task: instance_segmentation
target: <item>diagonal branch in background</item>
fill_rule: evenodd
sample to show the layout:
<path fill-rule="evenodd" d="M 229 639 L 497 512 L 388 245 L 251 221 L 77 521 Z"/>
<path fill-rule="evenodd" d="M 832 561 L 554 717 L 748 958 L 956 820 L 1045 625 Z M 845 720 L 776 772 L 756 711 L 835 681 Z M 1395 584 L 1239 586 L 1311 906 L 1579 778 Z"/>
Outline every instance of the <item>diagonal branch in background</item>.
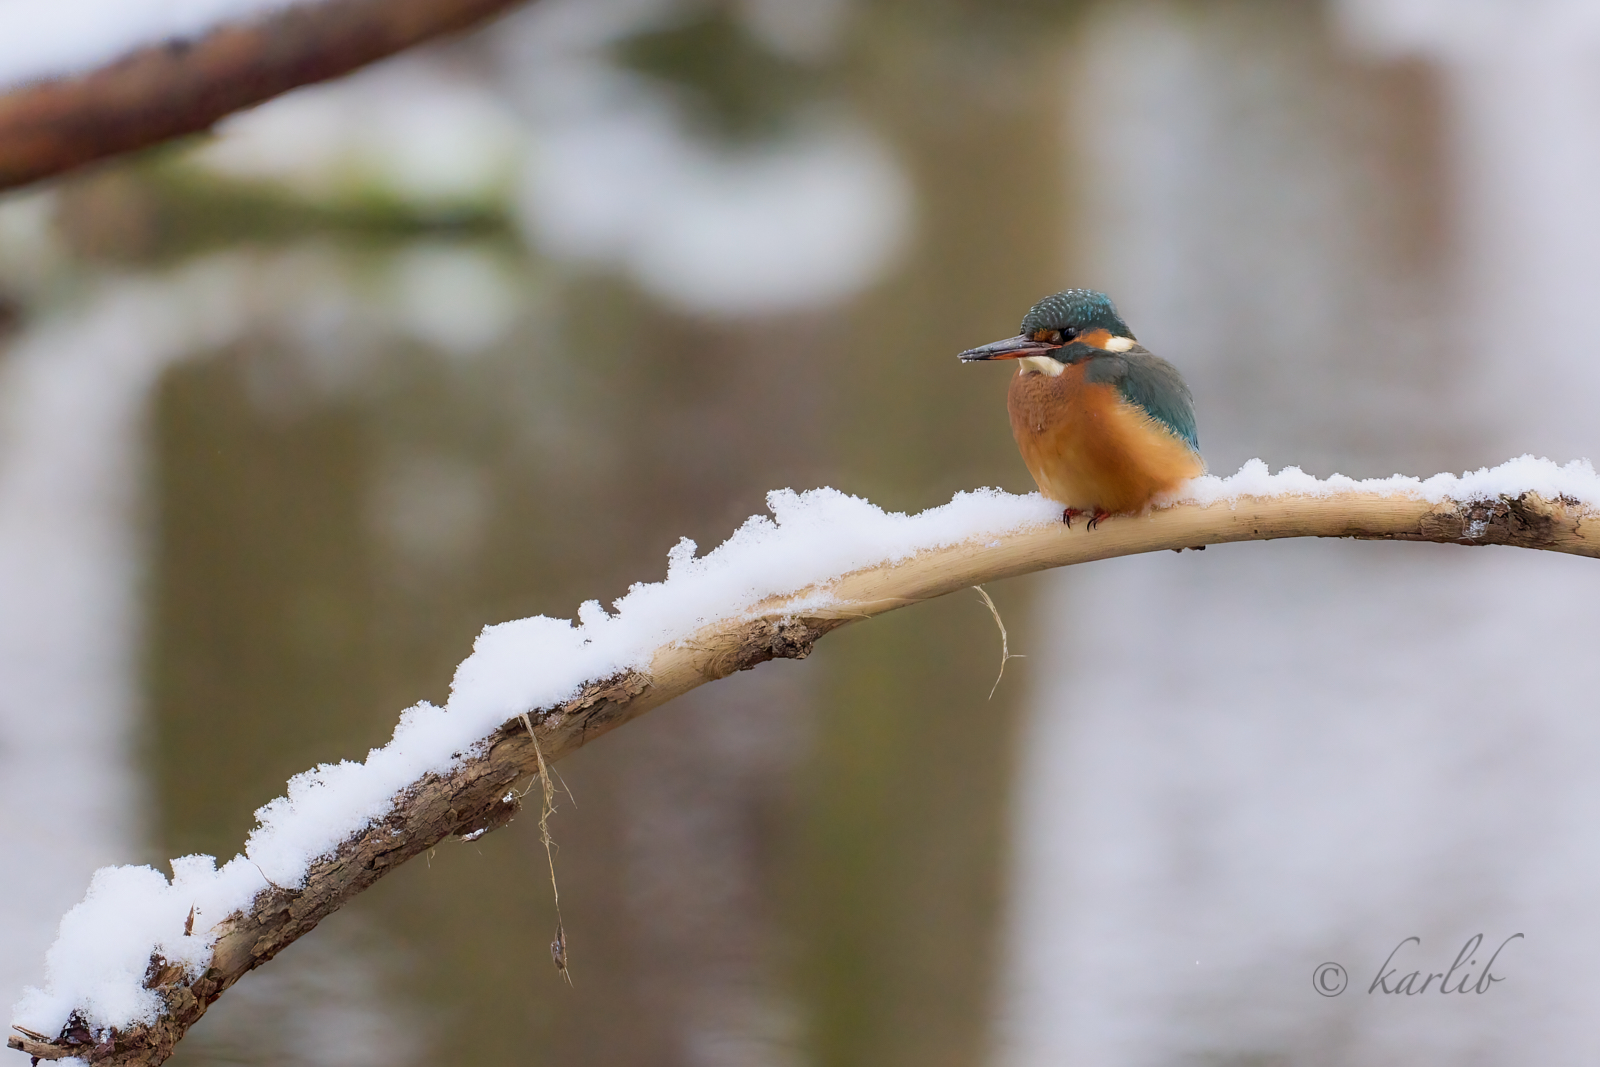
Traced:
<path fill-rule="evenodd" d="M 87 74 L 34 83 L 0 95 L 0 190 L 22 186 L 105 158 L 209 129 L 218 119 L 299 86 L 331 79 L 430 39 L 464 30 L 514 5 L 519 0 L 324 0 L 294 4 L 252 22 L 220 25 L 194 41 L 175 40 L 142 48 Z"/>
<path fill-rule="evenodd" d="M 1486 501 L 1433 503 L 1410 496 L 1345 491 L 1322 496 L 1245 497 L 1204 506 L 1190 503 L 1107 521 L 1096 530 L 1042 524 L 937 549 L 848 573 L 817 587 L 769 598 L 746 611 L 706 624 L 690 639 L 661 646 L 647 668 L 589 683 L 575 699 L 531 714 L 546 760 L 559 759 L 613 728 L 694 688 L 774 658 L 804 659 L 823 635 L 847 623 L 1001 578 L 1117 556 L 1230 542 L 1307 536 L 1512 546 L 1600 557 L 1600 523 L 1592 508 L 1564 498 L 1549 500 L 1531 492 Z M 150 964 L 145 985 L 159 994 L 165 1010 L 157 1022 L 97 1036 L 72 1023 L 54 1040 L 31 1034 L 9 1038 L 10 1047 L 45 1060 L 73 1056 L 104 1064 L 160 1064 L 215 999 L 251 969 L 264 963 L 386 873 L 452 835 L 477 835 L 504 826 L 519 808 L 514 784 L 538 768 L 535 748 L 519 715 L 502 725 L 478 750 L 444 775 L 426 775 L 399 794 L 389 815 L 349 838 L 311 868 L 302 890 L 272 888 L 259 893 L 249 909 L 220 923 L 210 965 L 196 980 L 157 957 Z"/>

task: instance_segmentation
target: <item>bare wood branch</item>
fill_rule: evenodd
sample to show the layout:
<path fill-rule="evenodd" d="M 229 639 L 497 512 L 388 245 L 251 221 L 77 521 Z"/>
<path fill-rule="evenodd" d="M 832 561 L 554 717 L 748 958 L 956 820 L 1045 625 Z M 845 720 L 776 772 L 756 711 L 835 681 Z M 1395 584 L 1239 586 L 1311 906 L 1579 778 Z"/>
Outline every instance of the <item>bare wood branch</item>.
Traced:
<path fill-rule="evenodd" d="M 102 159 L 208 129 L 220 118 L 302 85 L 330 79 L 429 39 L 463 30 L 513 5 L 518 0 L 325 0 L 289 6 L 256 22 L 220 26 L 195 41 L 173 41 L 140 49 L 105 67 L 80 76 L 39 82 L 0 95 L 0 190 L 21 186 Z"/>
<path fill-rule="evenodd" d="M 744 614 L 710 623 L 688 640 L 658 649 L 648 670 L 597 681 L 561 707 L 534 710 L 531 715 L 547 760 L 560 759 L 598 736 L 698 686 L 775 658 L 805 659 L 818 639 L 842 625 L 1004 577 L 1123 555 L 1241 541 L 1307 536 L 1512 546 L 1600 557 L 1600 517 L 1571 501 L 1547 501 L 1535 495 L 1464 504 L 1350 493 L 1318 498 L 1249 498 L 1203 507 L 1191 504 L 1105 521 L 1098 529 L 1041 527 L 944 548 L 844 575 L 822 587 L 771 598 Z M 112 1034 L 100 1042 L 80 1027 L 46 1043 L 33 1035 L 10 1038 L 9 1046 L 45 1060 L 75 1055 L 104 1064 L 160 1064 L 211 1003 L 249 970 L 259 966 L 395 867 L 451 836 L 491 831 L 507 823 L 519 808 L 512 785 L 537 770 L 534 747 L 520 717 L 507 722 L 448 776 L 426 776 L 401 793 L 388 817 L 351 838 L 311 869 L 304 890 L 267 889 L 247 912 L 224 919 L 209 970 L 192 982 L 160 960 L 152 960 L 147 984 L 166 1001 L 166 1014 L 155 1024 Z M 827 608 L 792 609 L 822 591 L 833 599 Z"/>

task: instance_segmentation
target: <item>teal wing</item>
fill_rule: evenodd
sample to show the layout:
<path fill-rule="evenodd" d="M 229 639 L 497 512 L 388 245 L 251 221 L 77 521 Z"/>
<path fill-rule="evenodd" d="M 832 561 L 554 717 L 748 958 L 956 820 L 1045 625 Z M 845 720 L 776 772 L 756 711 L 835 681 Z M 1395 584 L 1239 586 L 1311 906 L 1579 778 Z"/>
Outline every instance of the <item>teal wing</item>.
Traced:
<path fill-rule="evenodd" d="M 1162 423 L 1198 453 L 1199 449 L 1192 395 L 1177 369 L 1141 346 L 1136 346 L 1125 353 L 1098 355 L 1088 361 L 1085 373 L 1085 381 L 1110 383 L 1116 386 L 1125 400 L 1143 408 L 1151 417 Z"/>

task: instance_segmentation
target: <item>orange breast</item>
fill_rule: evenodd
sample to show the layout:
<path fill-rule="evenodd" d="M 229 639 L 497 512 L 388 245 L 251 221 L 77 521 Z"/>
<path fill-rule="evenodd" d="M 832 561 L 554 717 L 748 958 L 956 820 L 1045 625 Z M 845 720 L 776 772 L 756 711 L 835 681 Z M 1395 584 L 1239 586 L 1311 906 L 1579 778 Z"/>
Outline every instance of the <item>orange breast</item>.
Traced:
<path fill-rule="evenodd" d="M 1114 385 L 1084 382 L 1085 364 L 1070 365 L 1058 376 L 1019 369 L 1008 391 L 1008 408 L 1015 437 L 1022 457 L 1043 495 L 1072 509 L 1113 513 L 1134 512 L 1144 508 L 1154 496 L 1204 472 L 1204 461 L 1172 432 L 1137 406 L 1125 402 Z"/>

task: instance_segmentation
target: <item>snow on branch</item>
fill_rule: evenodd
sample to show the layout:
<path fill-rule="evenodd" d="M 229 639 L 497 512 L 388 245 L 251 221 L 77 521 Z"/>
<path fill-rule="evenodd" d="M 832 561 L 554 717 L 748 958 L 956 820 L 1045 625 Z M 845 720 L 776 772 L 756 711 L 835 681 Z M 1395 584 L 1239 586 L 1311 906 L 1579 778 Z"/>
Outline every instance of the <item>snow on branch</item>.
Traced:
<path fill-rule="evenodd" d="M 1257 459 L 1230 478 L 1203 477 L 1144 515 L 1112 517 L 1093 530 L 1062 525 L 1059 505 L 991 490 L 960 494 L 948 504 L 917 515 L 891 514 L 834 490 L 771 493 L 771 517 L 752 517 L 722 546 L 701 557 L 688 539 L 671 552 L 665 581 L 636 585 L 607 612 L 594 600 L 580 606 L 578 623 L 539 617 L 487 627 L 456 673 L 446 707 L 419 704 L 403 713 L 390 743 L 361 762 L 322 766 L 291 779 L 286 795 L 262 807 L 244 853 L 220 867 L 207 855 L 176 859 L 171 880 L 149 867 L 114 867 L 97 871 L 84 900 L 65 916 L 46 961 L 47 983 L 16 1004 L 12 1048 L 45 1060 L 72 1056 L 104 1064 L 159 1064 L 219 995 L 395 867 L 453 835 L 472 838 L 502 826 L 519 810 L 517 783 L 535 773 L 539 760 L 523 719 L 527 714 L 546 760 L 558 759 L 621 724 L 702 684 L 775 658 L 805 658 L 818 639 L 839 626 L 995 579 L 1116 556 L 1229 542 L 1307 536 L 1514 546 L 1600 557 L 1600 479 L 1586 461 L 1564 466 L 1525 457 L 1463 477 L 1318 480 L 1292 467 L 1274 475 Z"/>
<path fill-rule="evenodd" d="M 429 39 L 466 28 L 512 5 L 517 0 L 198 0 L 183 5 L 84 0 L 57 0 L 49 4 L 14 4 L 0 15 L 0 84 L 22 83 L 0 95 L 0 190 L 21 186 L 105 158 L 210 128 L 220 118 L 301 85 L 330 79 Z"/>

